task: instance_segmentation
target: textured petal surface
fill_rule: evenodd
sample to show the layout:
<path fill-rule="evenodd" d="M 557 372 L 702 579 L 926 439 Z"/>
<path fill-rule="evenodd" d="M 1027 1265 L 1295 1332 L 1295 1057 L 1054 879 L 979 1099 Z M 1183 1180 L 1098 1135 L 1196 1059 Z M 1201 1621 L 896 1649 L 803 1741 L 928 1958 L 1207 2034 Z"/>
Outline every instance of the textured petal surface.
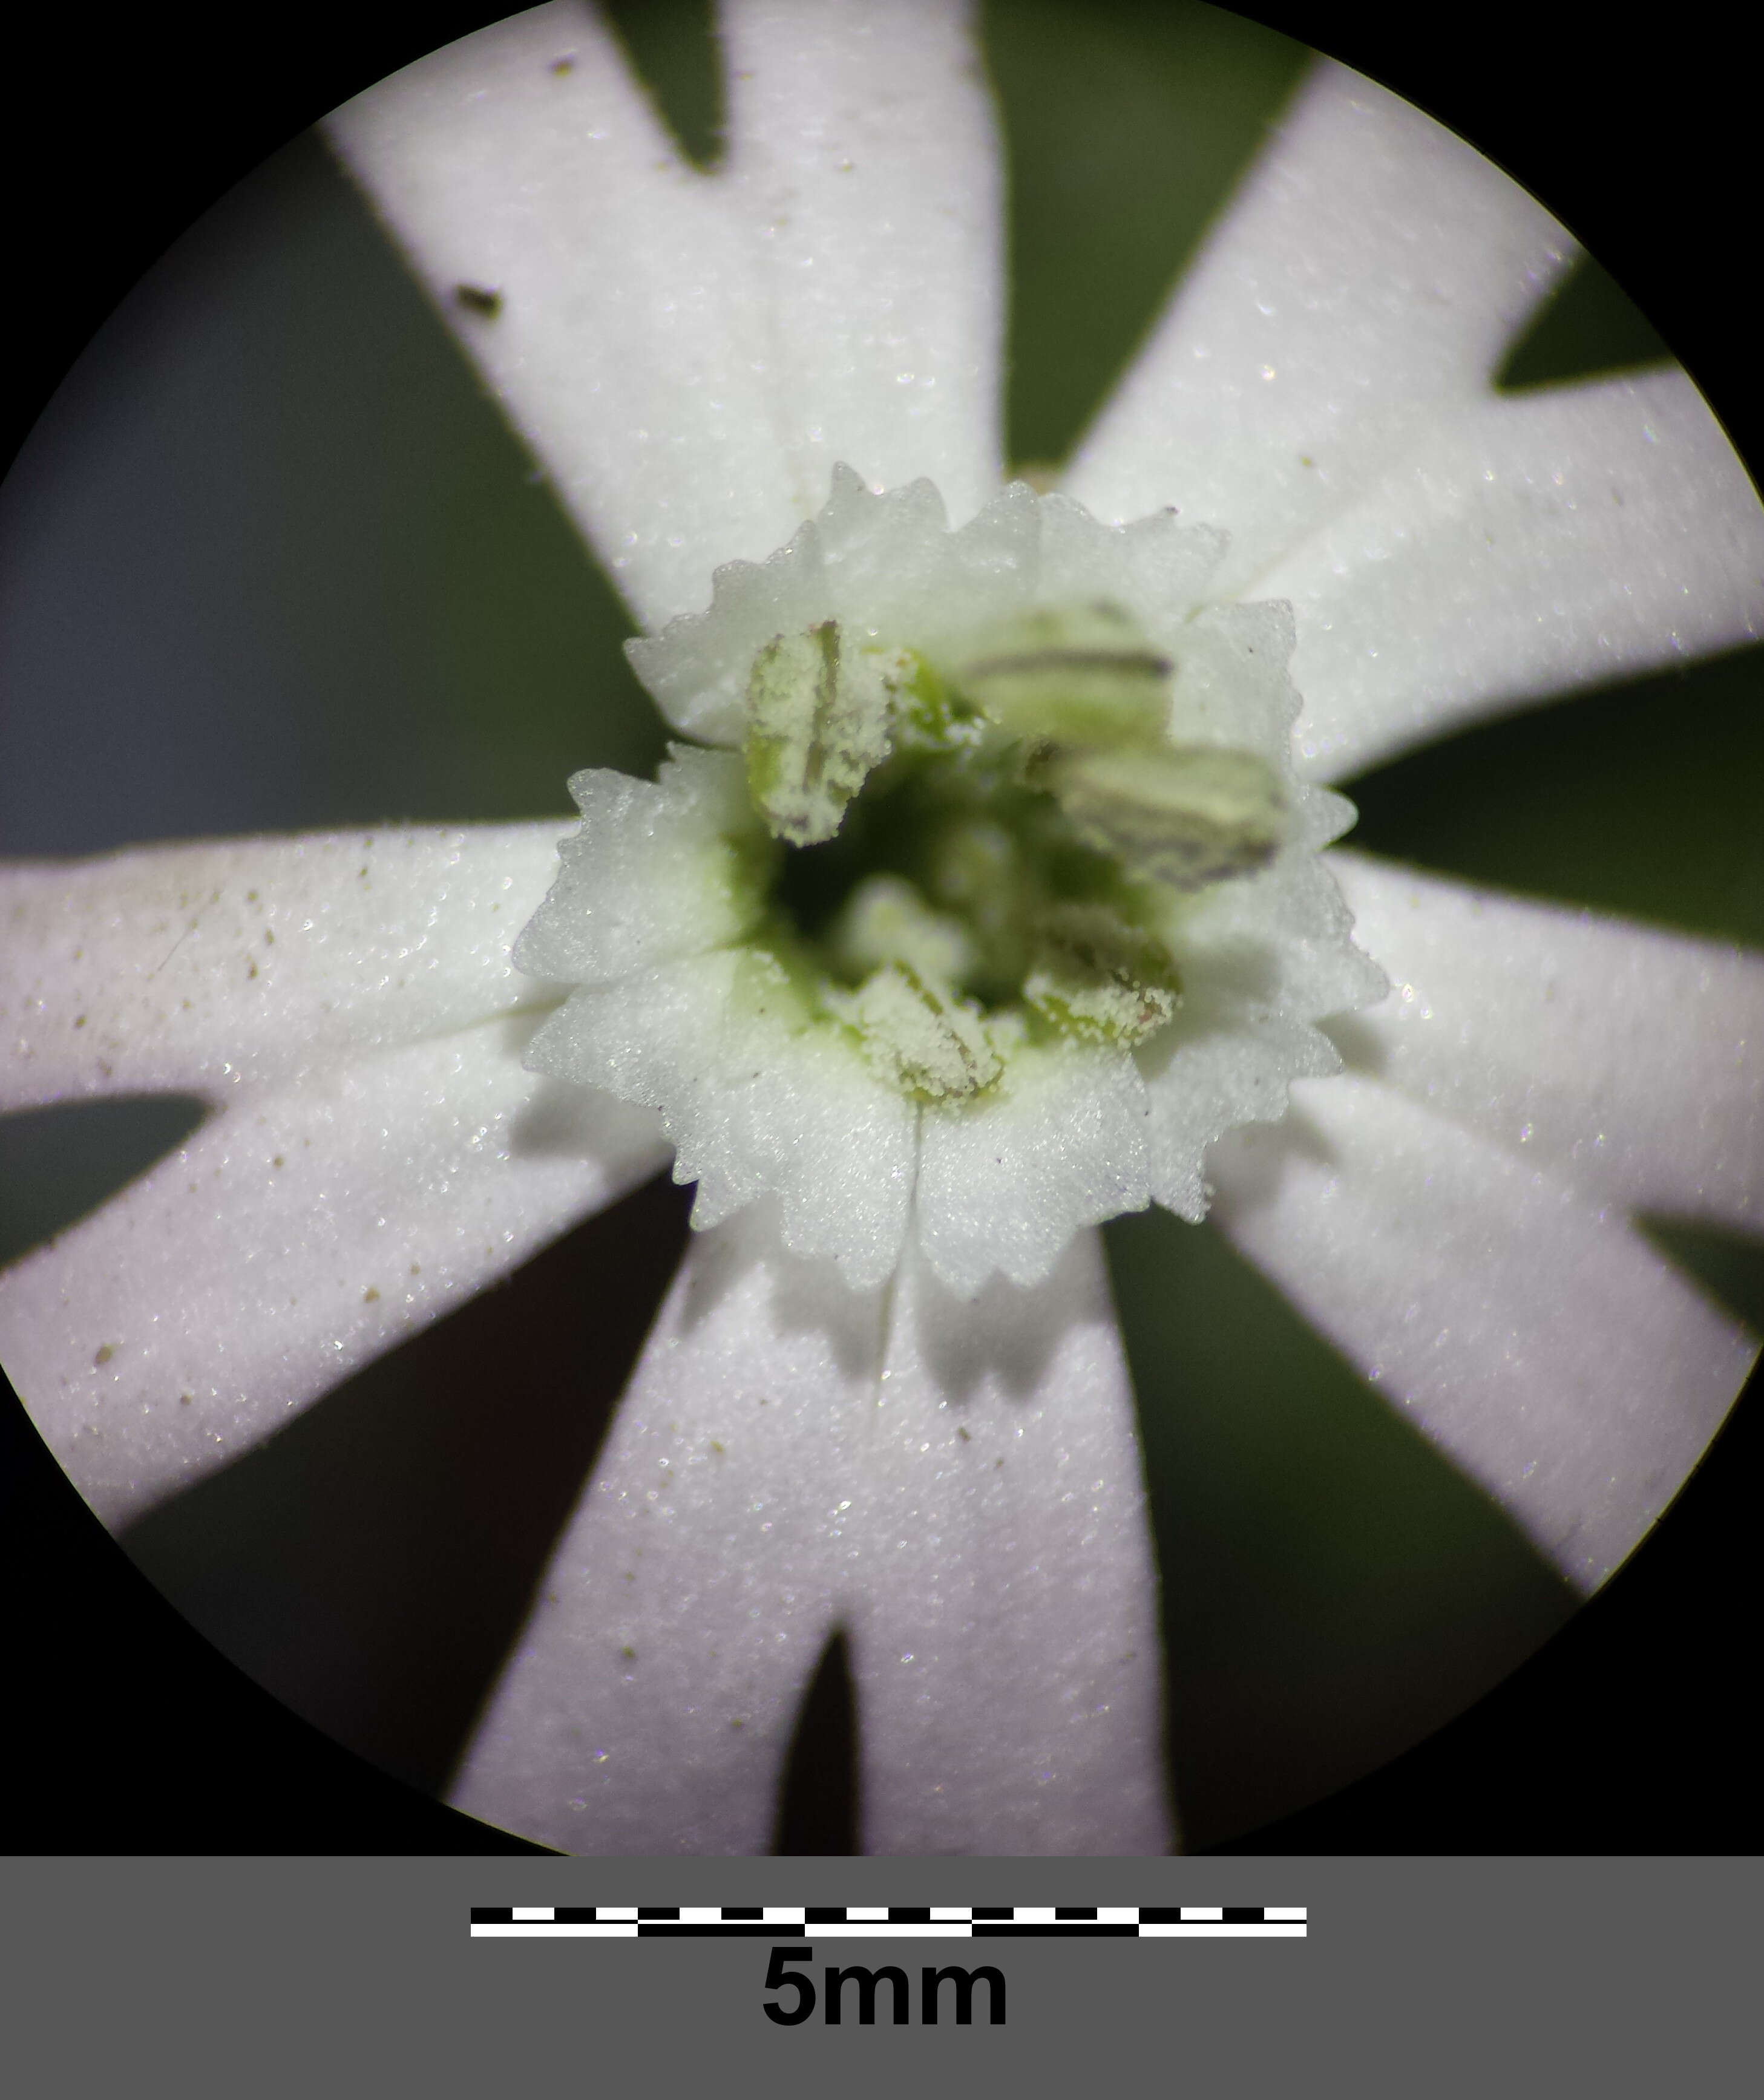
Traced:
<path fill-rule="evenodd" d="M 926 0 L 850 0 L 838 8 L 741 6 L 729 9 L 731 153 L 728 170 L 705 175 L 683 160 L 597 16 L 571 4 L 539 7 L 446 48 L 358 97 L 329 120 L 332 138 L 639 616 L 650 628 L 704 603 L 713 567 L 731 558 L 762 558 L 825 500 L 832 463 L 843 456 L 878 483 L 931 474 L 971 508 L 996 473 L 999 262 L 991 121 L 958 8 Z"/>
<path fill-rule="evenodd" d="M 877 1078 L 853 1042 L 829 1026 L 806 1026 L 799 1002 L 771 959 L 726 950 L 575 994 L 536 1038 L 529 1057 L 537 1068 L 659 1110 L 667 1136 L 676 1147 L 675 1179 L 699 1183 L 693 1223 L 708 1228 L 769 1193 L 780 1196 L 786 1245 L 834 1260 L 858 1289 L 878 1286 L 894 1270 L 906 1228 L 914 1176 L 917 1112 L 895 1088 Z"/>
<path fill-rule="evenodd" d="M 1572 251 L 1564 229 L 1493 165 L 1412 106 L 1349 69 L 1325 63 L 1315 70 L 1077 456 L 1063 485 L 1100 516 L 1116 523 L 1174 502 L 1188 521 L 1224 527 L 1232 536 L 1223 585 L 1238 590 L 1358 492 L 1439 404 L 1473 399 L 1493 376 L 1503 351 Z"/>
<path fill-rule="evenodd" d="M 1139 619 L 1151 638 L 1178 655 L 1198 721 L 1179 726 L 1198 735 L 1256 741 L 1278 708 L 1280 748 L 1298 701 L 1284 673 L 1292 643 L 1289 619 L 1267 607 L 1192 620 L 1222 545 L 1218 533 L 1190 529 L 1162 512 L 1122 529 L 1107 528 L 1063 496 L 1039 497 L 1026 483 L 1012 483 L 953 531 L 937 487 L 924 479 L 878 495 L 843 461 L 836 464 L 826 504 L 763 563 L 730 562 L 717 571 L 710 609 L 674 620 L 661 635 L 628 643 L 630 660 L 671 723 L 692 737 L 737 745 L 745 734 L 745 693 L 756 652 L 773 638 L 829 619 L 918 650 L 953 676 L 988 633 L 1038 602 L 1057 607 L 1104 595 Z M 1227 707 L 1218 685 L 1222 669 L 1234 686 Z M 1259 667 L 1246 664 L 1259 640 L 1266 651 Z"/>
<path fill-rule="evenodd" d="M 620 1412 L 599 1474 L 566 1534 L 452 1797 L 470 1812 L 564 1848 L 606 1853 L 739 1853 L 765 1848 L 798 1701 L 833 1626 L 849 1629 L 864 1743 L 864 1844 L 873 1851 L 1134 1853 L 1165 1846 L 1154 1595 L 1130 1398 L 1095 1243 L 1073 1250 L 1055 1287 L 1031 1299 L 1006 1289 L 976 1309 L 945 1299 L 911 1271 L 893 1295 L 860 1294 L 778 1253 L 773 1224 L 757 1211 L 696 1240 Z"/>
<path fill-rule="evenodd" d="M 722 186 L 683 159 L 596 14 L 558 0 L 444 47 L 345 104 L 327 123 L 334 143 L 639 618 L 650 625 L 701 602 L 713 563 L 735 554 L 760 557 L 783 540 L 799 518 L 780 449 L 759 320 L 749 300 L 751 262 Z M 461 286 L 493 298 L 494 312 L 460 301 Z"/>
<path fill-rule="evenodd" d="M 1209 1199 L 1205 1153 L 1213 1142 L 1241 1122 L 1277 1120 L 1284 1112 L 1291 1081 L 1335 1071 L 1341 1062 L 1334 1045 L 1313 1023 L 1381 998 L 1386 986 L 1383 973 L 1351 938 L 1352 916 L 1312 846 L 1333 833 L 1339 798 L 1312 791 L 1299 805 L 1302 843 L 1252 879 L 1219 885 L 1184 904 L 1172 942 L 1183 976 L 1183 999 L 1172 1024 L 1134 1054 L 1147 1090 L 1147 1183 L 1152 1199 L 1193 1222 L 1205 1216 Z"/>
<path fill-rule="evenodd" d="M 736 840 L 758 830 L 739 757 L 674 747 L 655 783 L 610 770 L 587 770 L 573 776 L 568 785 L 582 814 L 582 826 L 559 847 L 559 871 L 539 910 L 520 934 L 519 965 L 529 974 L 580 984 L 599 983 L 736 941 L 758 918 L 762 899 L 752 876 L 759 854 L 742 851 Z"/>
<path fill-rule="evenodd" d="M 1046 1278 L 1061 1251 L 1083 1228 L 1147 1205 L 1147 1089 L 1130 1056 L 1120 1050 L 1063 1043 L 1013 1051 L 998 1089 L 968 1105 L 924 1111 L 917 1203 L 918 1244 L 935 1271 L 955 1292 L 969 1298 L 994 1275 L 1030 1285 Z"/>
<path fill-rule="evenodd" d="M 308 1066 L 448 1031 L 555 998 L 555 992 L 513 972 L 509 949 L 555 871 L 560 821 L 519 826 L 235 840 L 130 851 L 90 861 L 0 867 L 0 1107 L 20 1107 L 95 1093 L 186 1090 L 223 1099 L 241 1087 L 291 1076 Z"/>
<path fill-rule="evenodd" d="M 886 1317 L 884 1292 L 855 1293 L 776 1254 L 775 1223 L 752 1211 L 691 1242 L 685 1262 L 620 1407 L 597 1476 L 561 1542 L 450 1798 L 469 1813 L 565 1850 L 611 1854 L 743 1854 L 767 1850 L 776 1813 L 777 1785 L 801 1697 L 836 1618 L 851 1556 L 838 1511 L 862 1494 L 864 1426 L 873 1409 Z"/>
<path fill-rule="evenodd" d="M 1726 946 L 1458 885 L 1347 852 L 1330 857 L 1361 939 L 1393 978 L 1390 997 L 1332 1029 L 1354 1065 L 1596 1193 L 1629 1207 L 1764 1231 L 1764 956 Z"/>
<path fill-rule="evenodd" d="M 877 487 L 934 479 L 958 523 L 993 493 L 1002 477 L 999 408 L 1002 302 L 1000 185 L 992 105 L 961 0 L 725 0 L 722 15 L 728 71 L 728 179 L 753 262 L 793 499 L 799 518 L 825 501 L 832 465 L 847 461 Z"/>
<path fill-rule="evenodd" d="M 907 1263 L 896 1295 L 882 1405 L 873 1414 L 856 1586 L 847 1609 L 862 1729 L 864 1849 L 882 1854 L 1147 1855 L 1167 1850 L 1173 1833 L 1165 1789 L 1156 1582 L 1133 1403 L 1097 1235 L 1085 1233 L 1033 1293 L 996 1282 L 975 1304 L 956 1299 L 916 1260 Z"/>
<path fill-rule="evenodd" d="M 1286 1113 L 1291 1083 L 1298 1078 L 1328 1074 L 1340 1069 L 1340 1056 L 1328 1036 L 1312 1026 L 1242 999 L 1187 995 L 1177 1023 L 1139 1063 L 1147 1081 L 1147 1183 L 1153 1201 L 1196 1224 L 1205 1216 L 1211 1195 L 1205 1157 L 1209 1148 L 1227 1132 L 1248 1122 L 1276 1122 Z"/>
<path fill-rule="evenodd" d="M 104 1210 L 0 1277 L 0 1357 L 51 1449 L 104 1520 L 113 1526 L 250 1447 L 348 1374 L 502 1274 L 664 1162 L 652 1117 L 581 1088 L 564 1089 L 524 1071 L 519 1057 L 531 1022 L 518 1017 L 392 1052 L 288 1088 L 248 1093 Z"/>
<path fill-rule="evenodd" d="M 1257 589 L 1293 603 L 1299 632 L 1291 673 L 1305 699 L 1296 739 L 1302 766 L 1322 778 L 1344 778 L 1410 744 L 1578 685 L 1630 675 L 1753 639 L 1764 629 L 1764 507 L 1706 404 L 1681 371 L 1488 399 L 1435 421 L 1363 496 L 1318 526 L 1303 545 L 1264 573 Z"/>
<path fill-rule="evenodd" d="M 1614 1213 L 1598 1208 L 1555 1176 L 1373 1081 L 1344 1075 L 1294 1086 L 1295 1111 L 1284 1125 L 1234 1132 L 1212 1154 L 1216 1218 L 1225 1231 L 1347 1358 L 1495 1499 L 1567 1579 L 1589 1591 L 1627 1555 L 1660 1514 L 1707 1444 L 1757 1356 L 1757 1340 L 1707 1301 Z"/>

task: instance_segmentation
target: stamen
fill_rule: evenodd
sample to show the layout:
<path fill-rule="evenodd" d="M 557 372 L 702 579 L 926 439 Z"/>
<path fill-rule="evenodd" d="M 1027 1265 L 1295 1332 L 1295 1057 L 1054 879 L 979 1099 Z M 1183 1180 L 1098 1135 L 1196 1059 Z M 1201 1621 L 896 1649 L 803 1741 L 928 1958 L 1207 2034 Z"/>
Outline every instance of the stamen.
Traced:
<path fill-rule="evenodd" d="M 1130 1048 L 1148 1039 L 1169 1022 L 1180 1000 L 1180 979 L 1163 944 L 1104 905 L 1068 905 L 1046 914 L 1036 929 L 1035 964 L 1024 980 L 1023 994 L 1029 1004 L 1063 1033 Z"/>
<path fill-rule="evenodd" d="M 749 789 L 774 836 L 799 847 L 834 837 L 848 805 L 872 770 L 889 755 L 895 695 L 910 668 L 904 651 L 846 649 L 838 622 L 829 620 L 803 633 L 779 635 L 758 653 L 745 692 L 748 721 L 745 752 Z"/>
<path fill-rule="evenodd" d="M 1251 751 L 1161 745 L 1154 747 L 1120 746 L 1055 757 L 1037 777 L 1056 796 L 1081 838 L 1134 873 L 1187 892 L 1253 872 L 1270 862 L 1285 839 L 1287 799 L 1271 766 Z"/>
<path fill-rule="evenodd" d="M 874 1069 L 903 1091 L 926 1101 L 939 1101 L 970 1097 L 995 1083 L 1003 1069 L 977 1007 L 928 983 L 908 965 L 892 963 L 873 973 L 854 994 L 829 993 L 828 1000 L 836 1014 L 856 1032 Z"/>
<path fill-rule="evenodd" d="M 1172 660 L 1152 647 L 1126 613 L 1107 601 L 1075 607 L 1035 611 L 1010 624 L 985 651 L 962 664 L 956 677 L 962 690 L 993 722 L 1028 743 L 1080 748 L 1158 737 L 1167 724 Z"/>
<path fill-rule="evenodd" d="M 993 1084 L 1029 1012 L 1066 1038 L 1130 1051 L 1169 1025 L 1180 1001 L 1180 979 L 1166 946 L 1146 929 L 1159 886 L 1189 893 L 1263 867 L 1284 840 L 1286 801 L 1272 767 L 1249 750 L 1172 745 L 1165 736 L 1174 667 L 1118 606 L 1098 601 L 1015 615 L 947 677 L 911 647 L 850 649 L 836 620 L 775 638 L 758 652 L 747 685 L 746 773 L 767 827 L 789 845 L 826 845 L 841 832 L 855 797 L 865 792 L 864 823 L 843 838 L 837 864 L 851 889 L 811 939 L 787 911 L 776 933 L 781 950 L 802 944 L 798 973 L 820 1010 L 856 1034 L 873 1066 L 907 1093 L 926 1101 L 964 1098 Z"/>

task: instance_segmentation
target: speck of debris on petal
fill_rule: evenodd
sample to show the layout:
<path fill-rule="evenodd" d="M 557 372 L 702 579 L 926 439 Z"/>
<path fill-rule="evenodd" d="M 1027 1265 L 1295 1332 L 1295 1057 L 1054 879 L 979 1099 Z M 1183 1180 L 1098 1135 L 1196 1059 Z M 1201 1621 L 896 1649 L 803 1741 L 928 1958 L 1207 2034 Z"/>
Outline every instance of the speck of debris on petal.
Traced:
<path fill-rule="evenodd" d="M 502 293 L 495 289 L 462 282 L 456 285 L 453 294 L 455 303 L 463 310 L 486 320 L 496 318 L 501 312 L 503 302 Z"/>

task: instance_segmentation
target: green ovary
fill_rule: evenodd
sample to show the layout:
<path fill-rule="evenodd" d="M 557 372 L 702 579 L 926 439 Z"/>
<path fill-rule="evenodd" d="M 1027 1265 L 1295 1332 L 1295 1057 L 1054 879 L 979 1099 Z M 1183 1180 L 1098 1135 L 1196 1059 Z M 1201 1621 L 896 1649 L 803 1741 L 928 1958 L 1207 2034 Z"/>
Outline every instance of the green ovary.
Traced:
<path fill-rule="evenodd" d="M 1112 605 L 1036 613 L 985 640 L 964 664 L 933 667 L 909 648 L 854 646 L 833 620 L 768 643 L 755 660 L 748 683 L 745 768 L 758 819 L 783 848 L 763 920 L 750 942 L 782 965 L 811 1012 L 853 1035 L 877 1071 L 913 1099 L 959 1102 L 995 1088 L 1015 1045 L 1056 1039 L 1132 1049 L 1169 1024 L 1181 999 L 1181 978 L 1169 942 L 1184 894 L 1263 867 L 1281 843 L 1286 805 L 1271 768 L 1247 751 L 1176 747 L 1164 736 L 1173 668 Z"/>

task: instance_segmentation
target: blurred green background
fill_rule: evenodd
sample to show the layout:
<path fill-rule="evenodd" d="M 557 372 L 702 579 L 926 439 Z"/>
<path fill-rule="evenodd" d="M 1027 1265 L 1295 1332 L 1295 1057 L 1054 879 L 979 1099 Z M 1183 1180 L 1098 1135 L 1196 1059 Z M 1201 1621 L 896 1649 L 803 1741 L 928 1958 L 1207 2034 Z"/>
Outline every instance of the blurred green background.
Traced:
<path fill-rule="evenodd" d="M 627 623 L 611 591 L 319 142 L 282 152 L 202 220 L 119 311 L 60 395 L 0 499 L 0 644 L 7 673 L 0 851 L 65 854 L 167 836 L 413 819 L 524 818 L 563 809 L 564 776 L 585 764 L 652 767 L 661 726 L 620 653 Z M 1563 1621 L 1572 1601 L 1502 1517 L 1393 1416 L 1218 1238 L 1155 1212 L 1109 1228 L 1109 1253 L 1141 1403 L 1165 1588 L 1177 1794 L 1192 1844 L 1249 1829 L 1373 1767 L 1476 1697 Z M 254 1674 L 347 1742 L 423 1785 L 440 1785 L 575 1490 L 684 1229 L 679 1193 L 661 1185 L 321 1404 L 279 1440 L 136 1526 L 130 1549 L 172 1598 Z M 1005 0 L 984 10 L 987 57 L 1001 106 L 1011 197 L 1009 444 L 1019 462 L 1057 461 L 1082 430 L 1307 63 L 1300 46 L 1216 9 L 1116 0 Z M 1360 845 L 1445 871 L 1764 946 L 1764 670 L 1752 654 L 1576 699 L 1455 738 L 1355 783 Z M 194 1106 L 157 1101 L 44 1113 L 0 1124 L 0 1259 L 69 1223 L 181 1138 Z M 1607 276 L 1585 263 L 1514 353 L 1505 383 L 1536 386 L 1659 357 L 1662 342 Z M 648 0 L 609 11 L 687 149 L 714 157 L 718 73 L 701 0 Z M 849 1728 L 835 1670 L 825 1673 L 782 1835 L 786 1848 L 843 1850 L 851 1804 L 837 1768 Z M 1764 1326 L 1764 1260 L 1757 1247 L 1661 1226 L 1662 1241 L 1724 1299 Z"/>

